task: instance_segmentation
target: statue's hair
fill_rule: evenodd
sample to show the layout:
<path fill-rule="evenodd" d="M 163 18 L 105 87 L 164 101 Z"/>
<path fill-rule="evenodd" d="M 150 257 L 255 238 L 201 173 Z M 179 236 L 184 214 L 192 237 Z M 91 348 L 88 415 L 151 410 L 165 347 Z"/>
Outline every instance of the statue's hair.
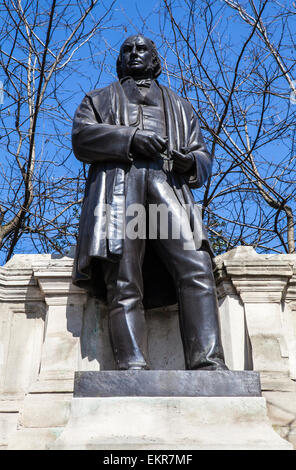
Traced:
<path fill-rule="evenodd" d="M 122 67 L 122 62 L 121 57 L 122 53 L 122 49 L 125 43 L 130 39 L 136 37 L 141 37 L 146 39 L 150 43 L 152 55 L 153 65 L 153 78 L 155 79 L 160 75 L 162 70 L 161 68 L 161 64 L 155 44 L 151 39 L 147 38 L 141 34 L 137 34 L 139 35 L 134 35 L 129 37 L 125 40 L 121 46 L 118 58 L 116 64 L 116 69 L 118 78 L 120 79 L 124 77 Z"/>

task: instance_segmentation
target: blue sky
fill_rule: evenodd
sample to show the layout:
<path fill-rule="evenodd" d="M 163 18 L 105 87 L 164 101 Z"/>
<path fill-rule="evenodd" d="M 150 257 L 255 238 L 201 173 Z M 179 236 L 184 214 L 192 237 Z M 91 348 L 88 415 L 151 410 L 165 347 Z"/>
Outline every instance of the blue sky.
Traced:
<path fill-rule="evenodd" d="M 120 46 L 126 37 L 137 32 L 142 32 L 154 40 L 162 57 L 167 56 L 169 63 L 174 64 L 175 59 L 174 55 L 163 42 L 160 32 L 163 28 L 168 38 L 172 33 L 168 18 L 160 6 L 162 2 L 157 0 L 149 2 L 145 0 L 117 0 L 113 8 L 111 22 L 112 28 L 104 28 L 91 42 L 94 56 L 90 57 L 90 51 L 87 45 L 80 49 L 76 55 L 73 64 L 63 75 L 58 92 L 60 97 L 66 101 L 65 113 L 61 112 L 58 120 L 46 108 L 42 114 L 39 124 L 40 139 L 39 146 L 44 154 L 45 159 L 52 160 L 53 164 L 48 169 L 48 178 L 58 178 L 68 173 L 74 173 L 81 170 L 81 164 L 75 159 L 74 154 L 70 155 L 64 167 L 55 165 L 54 160 L 58 154 L 71 154 L 71 130 L 72 118 L 76 109 L 86 92 L 95 87 L 102 87 L 107 85 L 116 78 L 115 65 Z M 238 50 L 249 31 L 249 27 L 245 25 L 237 15 L 228 8 L 226 16 L 219 13 L 223 3 L 218 0 L 213 4 L 219 18 L 219 31 L 224 31 L 229 39 L 229 46 L 225 53 L 227 59 L 225 64 L 231 66 L 236 58 Z M 269 144 L 262 148 L 260 158 L 276 164 L 286 157 L 287 149 L 281 141 L 274 144 Z M 37 250 L 26 235 L 17 247 L 15 252 L 33 252 Z M 288 108 L 287 101 L 277 103 L 277 108 L 283 118 L 296 109 Z M 182 20 L 184 13 L 183 1 L 174 11 L 178 22 L 186 28 L 186 22 Z M 44 136 L 43 132 L 53 134 L 57 131 L 66 133 L 62 146 L 51 136 Z M 194 26 L 201 44 L 204 38 L 204 33 L 201 22 L 197 16 Z M 63 39 L 64 31 L 61 29 L 56 31 L 53 40 Z M 273 8 L 271 2 L 266 8 L 266 17 L 273 14 Z M 211 73 L 218 74 L 214 64 L 209 56 L 209 70 L 212 66 Z M 283 79 L 281 84 L 288 97 L 290 91 L 287 84 Z M 216 150 L 216 162 L 224 155 L 220 148 Z M 159 78 L 160 82 L 167 84 L 167 78 L 164 72 Z M 196 193 L 197 200 L 202 199 L 203 189 Z M 171 87 L 178 86 L 178 81 L 171 80 Z M 256 126 L 250 126 L 252 136 L 256 131 Z M 245 60 L 251 63 L 253 59 L 246 55 Z M 252 209 L 249 207 L 248 216 L 252 219 Z M 41 0 L 40 4 L 48 5 L 48 0 Z M 44 39 L 45 29 L 38 32 Z M 224 203 L 226 210 L 229 201 L 225 198 Z M 112 0 L 106 0 L 105 5 L 110 5 Z M 5 77 L 0 74 L 0 80 L 5 81 Z M 205 3 L 200 1 L 197 6 L 201 6 Z M 277 32 L 275 32 L 274 40 L 277 40 Z M 54 101 L 49 95 L 49 103 Z M 6 102 L 2 107 L 6 105 L 9 98 L 5 97 Z M 192 94 L 192 103 L 196 98 Z M 100 5 L 96 11 L 100 13 Z"/>

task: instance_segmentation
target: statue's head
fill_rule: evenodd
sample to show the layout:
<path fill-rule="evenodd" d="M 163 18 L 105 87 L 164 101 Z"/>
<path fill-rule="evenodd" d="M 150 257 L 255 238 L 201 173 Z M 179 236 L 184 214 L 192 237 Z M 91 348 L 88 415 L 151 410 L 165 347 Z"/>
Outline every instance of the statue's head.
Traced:
<path fill-rule="evenodd" d="M 156 47 L 153 41 L 141 35 L 135 35 L 127 38 L 122 45 L 120 49 L 119 56 L 117 60 L 117 74 L 119 79 L 120 79 L 126 76 L 130 76 L 136 79 L 147 78 L 157 78 L 161 72 L 161 66 Z"/>

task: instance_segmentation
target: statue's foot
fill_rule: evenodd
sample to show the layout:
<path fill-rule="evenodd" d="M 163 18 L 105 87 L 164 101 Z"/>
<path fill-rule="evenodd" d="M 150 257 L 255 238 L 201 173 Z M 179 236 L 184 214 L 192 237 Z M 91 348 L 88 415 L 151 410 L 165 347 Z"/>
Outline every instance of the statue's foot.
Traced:
<path fill-rule="evenodd" d="M 133 367 L 129 367 L 128 370 L 148 370 L 148 367 L 146 366 L 131 366 Z"/>
<path fill-rule="evenodd" d="M 225 370 L 229 370 L 229 369 L 224 363 L 220 362 L 219 363 L 215 363 L 211 364 L 203 365 L 192 368 L 192 370 L 203 370 L 216 371 Z"/>
<path fill-rule="evenodd" d="M 224 366 L 218 365 L 220 366 L 212 366 L 196 369 L 199 370 L 205 370 L 214 371 L 229 370 L 227 366 L 226 365 Z"/>
<path fill-rule="evenodd" d="M 148 370 L 150 369 L 148 365 L 146 364 L 132 364 L 134 365 L 129 365 L 126 367 L 120 367 L 119 370 Z"/>
<path fill-rule="evenodd" d="M 228 367 L 224 364 L 225 365 L 221 364 L 218 365 L 214 364 L 211 366 L 202 367 L 198 367 L 194 370 L 229 370 Z"/>

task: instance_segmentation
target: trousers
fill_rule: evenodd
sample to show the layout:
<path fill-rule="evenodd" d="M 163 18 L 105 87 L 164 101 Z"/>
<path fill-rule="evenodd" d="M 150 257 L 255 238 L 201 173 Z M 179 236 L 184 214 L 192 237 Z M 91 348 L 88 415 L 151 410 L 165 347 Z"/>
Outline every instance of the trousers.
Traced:
<path fill-rule="evenodd" d="M 184 352 L 186 369 L 226 369 L 220 335 L 217 299 L 210 255 L 206 251 L 196 250 L 193 245 L 188 247 L 189 219 L 182 221 L 180 237 L 172 237 L 172 230 L 168 230 L 167 238 L 161 236 L 161 223 L 156 223 L 156 227 L 152 227 L 157 236 L 150 242 L 172 276 L 176 290 L 179 308 L 179 323 Z M 112 348 L 118 369 L 150 369 L 147 344 L 147 331 L 143 303 L 143 283 L 142 268 L 146 242 L 145 237 L 133 237 L 125 236 L 122 259 L 115 263 L 103 261 L 103 272 L 107 290 L 107 302 L 109 313 L 109 329 Z M 164 204 L 170 211 L 169 228 L 180 218 L 180 201 L 176 192 L 170 182 L 168 172 L 164 171 L 162 161 L 147 162 L 139 159 L 134 162 L 129 171 L 126 188 L 126 208 L 133 204 L 146 206 Z M 143 216 L 139 223 L 147 223 Z M 127 215 L 126 224 L 131 220 Z"/>

